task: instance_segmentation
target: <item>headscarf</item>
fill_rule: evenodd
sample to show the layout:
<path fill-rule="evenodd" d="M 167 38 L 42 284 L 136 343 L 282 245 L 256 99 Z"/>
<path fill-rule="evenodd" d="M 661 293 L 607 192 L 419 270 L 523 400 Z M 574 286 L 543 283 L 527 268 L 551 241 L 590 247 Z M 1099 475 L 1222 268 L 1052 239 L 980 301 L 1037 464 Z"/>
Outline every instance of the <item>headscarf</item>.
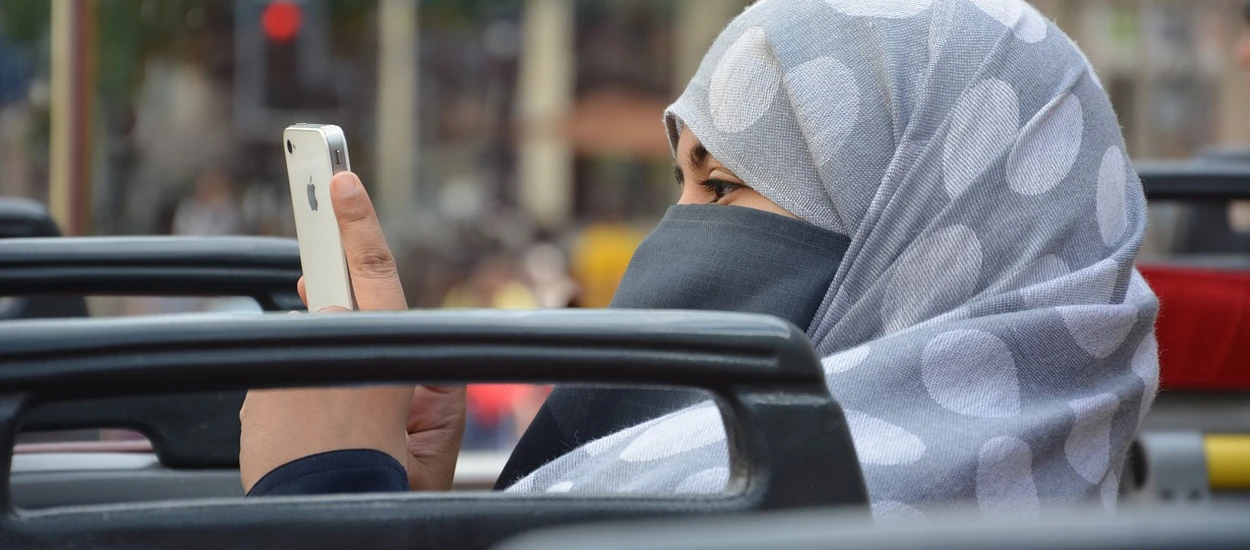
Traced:
<path fill-rule="evenodd" d="M 1133 265 L 1146 223 L 1144 196 L 1106 93 L 1078 47 L 1031 6 L 1019 0 L 762 0 L 737 17 L 715 41 L 690 85 L 664 116 L 671 142 L 687 127 L 716 158 L 763 195 L 810 223 L 851 236 L 852 243 L 807 332 L 822 358 L 829 391 L 844 407 L 877 518 L 913 518 L 957 504 L 972 504 L 988 515 L 1032 515 L 1081 502 L 1114 508 L 1124 456 L 1157 388 L 1158 367 L 1153 328 L 1158 302 Z M 715 406 L 705 402 L 588 443 L 522 478 L 510 491 L 702 493 L 723 491 L 729 473 L 724 429 Z"/>

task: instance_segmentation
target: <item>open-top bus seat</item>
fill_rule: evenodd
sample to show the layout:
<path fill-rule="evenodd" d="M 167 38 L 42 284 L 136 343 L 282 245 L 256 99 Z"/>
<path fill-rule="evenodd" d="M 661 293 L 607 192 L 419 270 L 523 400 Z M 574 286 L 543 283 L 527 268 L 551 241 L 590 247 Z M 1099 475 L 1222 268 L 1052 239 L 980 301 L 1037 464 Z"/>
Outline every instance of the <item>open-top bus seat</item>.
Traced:
<path fill-rule="evenodd" d="M 416 381 L 432 383 L 486 382 L 623 384 L 697 387 L 717 395 L 726 424 L 732 476 L 727 494 L 715 496 L 436 494 L 168 501 L 14 511 L 13 490 L 20 475 L 0 484 L 0 547 L 13 549 L 59 547 L 126 548 L 485 548 L 515 534 L 538 527 L 614 518 L 718 514 L 812 506 L 850 506 L 866 511 L 866 491 L 845 418 L 827 390 L 818 357 L 802 331 L 774 317 L 713 312 L 587 311 L 462 311 L 310 316 L 233 315 L 10 322 L 0 334 L 0 445 L 12 446 L 14 432 L 31 405 L 50 402 L 239 389 Z"/>

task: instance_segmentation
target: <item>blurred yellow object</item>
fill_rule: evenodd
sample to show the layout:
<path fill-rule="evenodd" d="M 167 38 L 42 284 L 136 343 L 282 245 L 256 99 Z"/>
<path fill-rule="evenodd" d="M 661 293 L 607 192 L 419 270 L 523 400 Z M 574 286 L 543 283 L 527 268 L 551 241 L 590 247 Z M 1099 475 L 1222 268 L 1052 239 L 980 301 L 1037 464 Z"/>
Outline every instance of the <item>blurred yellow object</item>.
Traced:
<path fill-rule="evenodd" d="M 1250 490 L 1250 435 L 1218 435 L 1208 434 L 1203 437 L 1210 485 L 1213 490 Z"/>
<path fill-rule="evenodd" d="M 533 293 L 525 285 L 515 281 L 510 281 L 495 294 L 493 307 L 500 309 L 519 310 L 537 309 L 539 305 Z"/>
<path fill-rule="evenodd" d="M 625 224 L 613 223 L 604 223 L 591 226 L 584 231 L 572 249 L 571 264 L 574 277 L 581 288 L 580 305 L 585 308 L 604 308 L 608 306 L 631 259 L 635 250 L 645 237 L 645 234 Z"/>
<path fill-rule="evenodd" d="M 498 309 L 519 310 L 538 309 L 539 305 L 533 293 L 522 283 L 515 281 L 508 281 L 489 296 L 486 302 L 482 301 L 476 293 L 465 285 L 458 286 L 449 291 L 443 302 L 442 307 L 458 309 L 486 307 Z"/>

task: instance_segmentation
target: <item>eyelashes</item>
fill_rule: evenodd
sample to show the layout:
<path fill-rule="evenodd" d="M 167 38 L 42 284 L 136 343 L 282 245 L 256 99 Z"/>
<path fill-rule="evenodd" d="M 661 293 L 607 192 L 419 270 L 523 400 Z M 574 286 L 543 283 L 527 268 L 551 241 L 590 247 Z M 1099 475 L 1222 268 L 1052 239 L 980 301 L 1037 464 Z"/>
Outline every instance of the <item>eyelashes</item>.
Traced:
<path fill-rule="evenodd" d="M 743 185 L 715 179 L 708 179 L 699 183 L 700 186 L 715 197 L 710 203 L 716 203 L 722 200 L 728 195 L 746 186 Z"/>
<path fill-rule="evenodd" d="M 747 186 L 740 184 L 734 183 L 712 178 L 696 183 L 703 189 L 715 198 L 709 203 L 716 203 L 722 200 L 728 195 Z M 680 188 L 684 183 L 684 174 L 682 170 L 679 166 L 674 166 L 674 176 L 677 184 Z"/>

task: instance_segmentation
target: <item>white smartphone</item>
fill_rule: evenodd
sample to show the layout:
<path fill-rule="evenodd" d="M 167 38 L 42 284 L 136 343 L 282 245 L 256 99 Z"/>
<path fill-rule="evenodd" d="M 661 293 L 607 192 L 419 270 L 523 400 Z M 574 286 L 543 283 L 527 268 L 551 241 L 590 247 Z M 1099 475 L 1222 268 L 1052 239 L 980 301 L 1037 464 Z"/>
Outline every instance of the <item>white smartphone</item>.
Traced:
<path fill-rule="evenodd" d="M 340 127 L 333 125 L 300 123 L 290 126 L 284 131 L 282 147 L 286 155 L 287 168 L 308 308 L 312 311 L 328 306 L 339 306 L 355 311 L 356 306 L 341 236 L 330 197 L 330 180 L 336 173 L 351 170 L 345 136 Z"/>

